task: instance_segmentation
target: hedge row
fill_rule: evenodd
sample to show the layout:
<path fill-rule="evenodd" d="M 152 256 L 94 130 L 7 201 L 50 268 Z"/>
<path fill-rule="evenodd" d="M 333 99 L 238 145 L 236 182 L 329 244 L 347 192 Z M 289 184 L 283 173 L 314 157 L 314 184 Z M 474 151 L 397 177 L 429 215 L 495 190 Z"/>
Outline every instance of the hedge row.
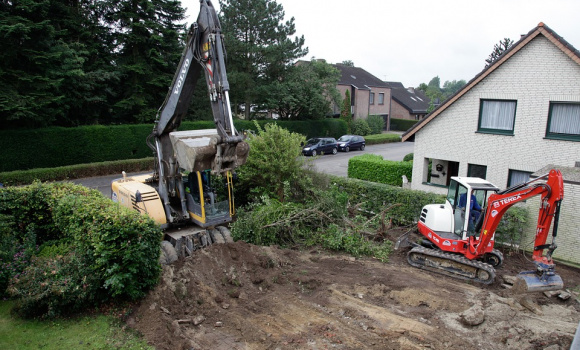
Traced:
<path fill-rule="evenodd" d="M 416 120 L 400 119 L 392 118 L 390 121 L 390 128 L 391 130 L 402 131 L 406 131 L 418 122 Z"/>
<path fill-rule="evenodd" d="M 85 126 L 74 128 L 55 127 L 42 129 L 28 130 L 0 130 L 0 172 L 41 168 L 48 168 L 79 164 L 130 159 L 138 159 L 152 156 L 152 152 L 146 144 L 146 139 L 152 130 L 152 125 L 146 124 L 137 125 L 101 126 Z M 347 126 L 344 121 L 337 119 L 326 119 L 322 120 L 296 121 L 275 121 L 286 129 L 305 135 L 306 137 L 325 136 L 339 137 L 347 132 Z M 196 122 L 183 122 L 179 130 L 208 129 L 215 128 L 213 121 L 200 121 Z M 255 130 L 254 121 L 236 120 L 235 125 L 238 130 Z M 270 120 L 261 120 L 257 123 L 262 125 L 273 122 Z"/>
<path fill-rule="evenodd" d="M 82 309 L 112 300 L 135 300 L 144 296 L 148 290 L 156 285 L 160 272 L 159 257 L 162 232 L 152 219 L 114 203 L 102 196 L 98 191 L 68 183 L 41 184 L 37 182 L 29 186 L 0 188 L 0 214 L 4 219 L 2 238 L 10 237 L 12 241 L 3 240 L 2 252 L 19 245 L 25 237 L 49 253 L 34 256 L 28 266 L 22 271 L 14 271 L 8 290 L 11 295 L 18 299 L 18 308 L 24 316 L 51 316 Z M 23 252 L 16 252 L 15 257 Z"/>
<path fill-rule="evenodd" d="M 401 136 L 396 134 L 374 134 L 372 135 L 368 135 L 364 137 L 365 139 L 366 145 L 382 144 L 389 143 L 400 142 L 401 140 Z"/>
<path fill-rule="evenodd" d="M 26 170 L 20 170 L 0 173 L 0 183 L 13 186 L 30 184 L 36 180 L 43 182 L 50 181 L 59 181 L 89 177 L 119 174 L 119 178 L 124 170 L 126 173 L 146 171 L 152 170 L 154 166 L 154 158 L 150 158 L 121 160 L 96 163 L 82 164 L 52 168 L 42 168 Z"/>
<path fill-rule="evenodd" d="M 405 162 L 384 160 L 382 156 L 371 154 L 363 154 L 365 155 L 356 156 L 349 159 L 348 168 L 348 177 L 358 179 L 382 183 L 394 186 L 402 186 L 402 176 L 404 175 L 411 181 L 412 169 L 412 162 Z"/>
<path fill-rule="evenodd" d="M 390 208 L 386 213 L 386 217 L 393 220 L 393 223 L 397 225 L 410 225 L 415 223 L 420 216 L 423 205 L 445 202 L 445 196 L 437 194 L 414 190 L 372 182 L 349 178 L 337 177 L 332 177 L 332 182 L 348 194 L 350 203 L 362 203 L 361 209 L 376 213 L 386 209 Z"/>

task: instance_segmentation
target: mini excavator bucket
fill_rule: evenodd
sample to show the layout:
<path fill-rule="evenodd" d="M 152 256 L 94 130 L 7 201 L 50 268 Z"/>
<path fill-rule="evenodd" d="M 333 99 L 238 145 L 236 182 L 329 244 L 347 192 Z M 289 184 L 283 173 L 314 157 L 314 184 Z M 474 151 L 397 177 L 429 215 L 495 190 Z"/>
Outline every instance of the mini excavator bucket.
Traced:
<path fill-rule="evenodd" d="M 216 129 L 204 129 L 202 130 L 195 130 L 172 132 L 169 134 L 176 158 L 181 168 L 187 171 L 202 171 L 210 169 L 214 173 L 222 173 L 233 170 L 246 162 L 249 152 L 249 147 L 247 143 L 243 141 L 234 143 L 226 143 L 222 141 Z"/>
<path fill-rule="evenodd" d="M 541 263 L 536 271 L 528 271 L 519 273 L 517 276 L 516 282 L 513 287 L 514 294 L 519 294 L 535 292 L 554 291 L 563 289 L 564 285 L 562 278 L 554 272 L 553 266 L 545 268 L 547 266 L 541 266 Z"/>

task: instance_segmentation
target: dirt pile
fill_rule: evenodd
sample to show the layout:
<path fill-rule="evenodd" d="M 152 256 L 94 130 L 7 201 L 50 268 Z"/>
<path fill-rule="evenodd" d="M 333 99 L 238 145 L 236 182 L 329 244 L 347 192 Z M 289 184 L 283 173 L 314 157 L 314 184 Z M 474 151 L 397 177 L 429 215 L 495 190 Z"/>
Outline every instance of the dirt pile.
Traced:
<path fill-rule="evenodd" d="M 127 323 L 142 333 L 148 341 L 158 349 L 463 349 L 568 349 L 580 320 L 579 304 L 575 295 L 565 301 L 536 292 L 523 301 L 508 295 L 498 282 L 490 286 L 477 286 L 409 267 L 404 260 L 404 252 L 396 252 L 387 265 L 371 259 L 356 259 L 343 255 L 334 255 L 313 250 L 307 252 L 255 246 L 240 242 L 215 245 L 164 269 L 162 281 L 141 304 Z M 578 270 L 559 267 L 558 271 L 567 285 L 573 287 L 580 285 Z M 510 270 L 520 268 L 520 260 L 507 257 L 504 270 L 499 270 L 497 274 L 516 274 Z"/>

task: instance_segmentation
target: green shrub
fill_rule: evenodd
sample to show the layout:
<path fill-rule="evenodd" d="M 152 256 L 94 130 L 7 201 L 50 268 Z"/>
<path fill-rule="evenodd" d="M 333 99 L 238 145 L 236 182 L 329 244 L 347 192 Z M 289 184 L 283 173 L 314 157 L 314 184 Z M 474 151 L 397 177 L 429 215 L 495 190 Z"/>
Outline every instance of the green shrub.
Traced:
<path fill-rule="evenodd" d="M 527 207 L 521 206 L 514 206 L 509 208 L 502 218 L 496 230 L 495 237 L 495 241 L 515 249 L 520 245 L 522 240 L 524 227 L 526 227 L 526 223 L 529 219 L 529 211 Z"/>
<path fill-rule="evenodd" d="M 367 119 L 367 122 L 370 129 L 371 130 L 369 134 L 381 134 L 385 127 L 384 117 L 377 115 L 369 115 Z"/>
<path fill-rule="evenodd" d="M 37 183 L 23 187 L 11 187 L 0 189 L 0 214 L 9 218 L 9 240 L 17 244 L 22 237 L 34 237 L 35 243 L 43 247 L 42 256 L 34 257 L 22 274 L 13 276 L 8 289 L 14 297 L 19 298 L 17 309 L 25 316 L 47 315 L 52 316 L 111 300 L 134 300 L 141 297 L 157 283 L 160 270 L 159 261 L 159 243 L 162 236 L 160 228 L 148 217 L 120 206 L 103 197 L 98 191 L 66 183 L 43 184 Z"/>
<path fill-rule="evenodd" d="M 399 131 L 406 131 L 409 129 L 419 121 L 415 120 L 401 119 L 391 118 L 390 123 L 390 130 Z"/>
<path fill-rule="evenodd" d="M 401 188 L 384 184 L 354 179 L 332 176 L 331 180 L 333 184 L 348 194 L 350 203 L 360 203 L 361 209 L 370 212 L 377 213 L 388 208 L 386 215 L 387 219 L 392 219 L 395 225 L 410 225 L 415 223 L 418 219 L 421 213 L 422 207 L 427 204 L 440 203 L 444 202 L 446 196 L 426 192 Z"/>
<path fill-rule="evenodd" d="M 367 145 L 380 144 L 398 142 L 402 141 L 401 140 L 401 136 L 396 134 L 372 134 L 374 135 L 369 135 L 365 136 L 365 140 Z"/>
<path fill-rule="evenodd" d="M 408 162 L 402 162 L 385 160 L 380 156 L 372 154 L 363 154 L 365 155 L 356 156 L 349 159 L 348 168 L 348 177 L 387 184 L 394 186 L 402 186 L 402 175 L 405 175 L 410 181 L 412 173 L 412 163 Z"/>
<path fill-rule="evenodd" d="M 351 126 L 351 133 L 356 135 L 365 136 L 371 134 L 371 130 L 366 120 L 364 119 L 356 119 L 352 121 Z"/>
<path fill-rule="evenodd" d="M 410 153 L 406 155 L 405 156 L 403 160 L 404 161 L 413 161 L 414 155 L 413 153 Z"/>

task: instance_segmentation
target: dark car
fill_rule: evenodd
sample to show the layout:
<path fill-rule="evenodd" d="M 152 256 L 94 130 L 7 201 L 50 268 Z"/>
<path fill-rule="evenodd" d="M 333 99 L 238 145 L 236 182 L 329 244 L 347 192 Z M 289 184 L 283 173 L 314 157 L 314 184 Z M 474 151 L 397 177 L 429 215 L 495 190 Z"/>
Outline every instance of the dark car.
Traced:
<path fill-rule="evenodd" d="M 355 150 L 357 149 L 364 150 L 366 144 L 365 140 L 362 136 L 354 135 L 343 135 L 337 140 L 338 146 L 338 150 L 348 152 L 351 150 Z"/>
<path fill-rule="evenodd" d="M 336 154 L 338 147 L 336 139 L 329 137 L 315 137 L 317 138 L 312 138 L 306 141 L 306 143 L 303 147 L 302 151 L 303 155 L 308 155 L 315 156 L 319 154 Z"/>

